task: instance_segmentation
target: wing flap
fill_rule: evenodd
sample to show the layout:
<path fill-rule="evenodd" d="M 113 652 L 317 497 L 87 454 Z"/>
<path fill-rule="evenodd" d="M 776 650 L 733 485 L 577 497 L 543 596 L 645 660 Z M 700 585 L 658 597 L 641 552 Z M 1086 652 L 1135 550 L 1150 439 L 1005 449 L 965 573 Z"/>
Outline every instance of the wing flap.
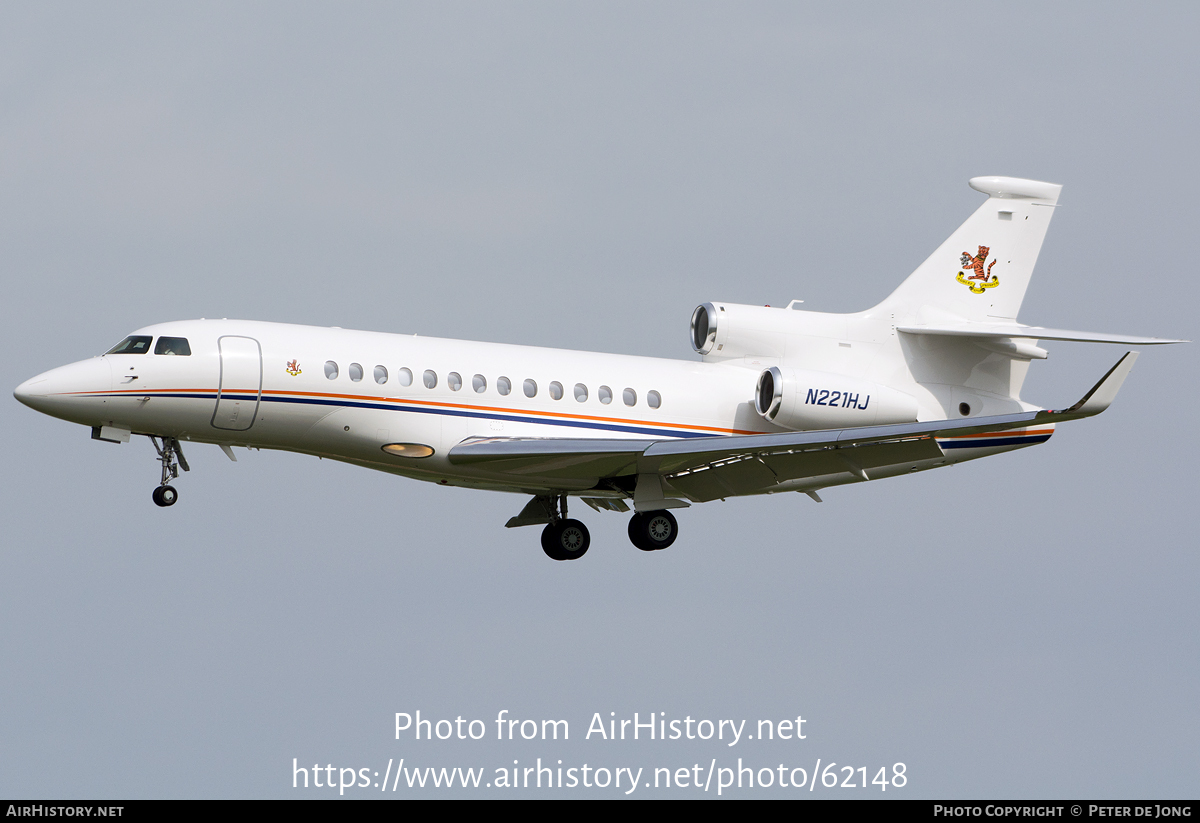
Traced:
<path fill-rule="evenodd" d="M 777 484 L 773 475 L 767 480 L 750 476 L 731 467 L 704 469 L 682 475 L 676 475 L 669 478 L 670 486 L 690 499 L 697 502 L 704 502 L 753 493 Z"/>
<path fill-rule="evenodd" d="M 762 459 L 774 472 L 780 481 L 851 472 L 860 476 L 872 469 L 903 463 L 911 463 L 944 457 L 943 453 L 932 436 L 902 441 L 818 449 L 810 451 L 766 455 Z"/>
<path fill-rule="evenodd" d="M 851 474 L 870 480 L 870 470 L 881 467 L 920 462 L 942 458 L 944 454 L 932 436 L 900 441 L 839 446 L 829 445 L 799 451 L 771 452 L 716 461 L 668 475 L 669 484 L 690 498 L 702 502 L 722 498 L 766 491 L 786 481 Z"/>

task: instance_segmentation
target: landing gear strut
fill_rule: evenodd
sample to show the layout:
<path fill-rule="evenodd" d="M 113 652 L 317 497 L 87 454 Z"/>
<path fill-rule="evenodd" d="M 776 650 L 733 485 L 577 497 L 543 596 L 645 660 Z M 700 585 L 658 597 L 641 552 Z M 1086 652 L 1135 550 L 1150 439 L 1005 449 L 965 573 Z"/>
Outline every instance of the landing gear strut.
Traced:
<path fill-rule="evenodd" d="M 590 546 L 590 535 L 585 525 L 580 521 L 566 518 L 567 508 L 566 495 L 560 495 L 559 502 L 561 513 L 553 511 L 554 520 L 545 526 L 541 536 L 541 544 L 547 556 L 555 560 L 574 560 L 584 555 Z"/>
<path fill-rule="evenodd" d="M 161 507 L 167 507 L 172 505 L 178 500 L 178 492 L 169 484 L 171 480 L 178 477 L 180 466 L 185 472 L 190 470 L 178 440 L 173 437 L 163 437 L 159 438 L 153 435 L 148 435 L 158 454 L 162 467 L 160 486 L 153 491 L 152 498 L 155 504 Z"/>
<path fill-rule="evenodd" d="M 677 539 L 678 527 L 675 517 L 667 510 L 636 512 L 629 521 L 628 532 L 629 537 L 634 546 L 643 551 L 654 551 L 668 548 Z"/>

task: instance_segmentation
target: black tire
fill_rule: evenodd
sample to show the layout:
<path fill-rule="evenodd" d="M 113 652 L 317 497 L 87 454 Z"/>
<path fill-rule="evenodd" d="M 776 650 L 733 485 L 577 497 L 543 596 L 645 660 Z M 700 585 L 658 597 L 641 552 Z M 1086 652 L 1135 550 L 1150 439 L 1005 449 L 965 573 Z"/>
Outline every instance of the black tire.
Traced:
<path fill-rule="evenodd" d="M 549 558 L 556 560 L 570 560 L 577 559 L 585 554 L 590 546 L 590 535 L 585 525 L 578 520 L 566 519 L 547 525 L 542 533 L 541 540 L 543 550 Z"/>
<path fill-rule="evenodd" d="M 634 513 L 629 522 L 628 531 L 629 537 L 634 546 L 643 551 L 655 551 L 665 549 L 672 545 L 678 534 L 678 524 L 673 515 L 667 510 Z"/>
<path fill-rule="evenodd" d="M 561 560 L 565 559 L 561 554 L 557 547 L 557 523 L 550 523 L 545 526 L 541 535 L 541 543 L 544 553 L 550 558 L 554 560 Z"/>
<path fill-rule="evenodd" d="M 157 487 L 152 494 L 152 498 L 156 505 L 160 507 L 168 507 L 174 504 L 178 498 L 178 492 L 170 485 Z"/>
<path fill-rule="evenodd" d="M 644 542 L 642 522 L 644 519 L 644 513 L 639 512 L 635 512 L 631 517 L 628 524 L 628 536 L 632 544 L 641 551 L 653 551 L 653 548 Z"/>

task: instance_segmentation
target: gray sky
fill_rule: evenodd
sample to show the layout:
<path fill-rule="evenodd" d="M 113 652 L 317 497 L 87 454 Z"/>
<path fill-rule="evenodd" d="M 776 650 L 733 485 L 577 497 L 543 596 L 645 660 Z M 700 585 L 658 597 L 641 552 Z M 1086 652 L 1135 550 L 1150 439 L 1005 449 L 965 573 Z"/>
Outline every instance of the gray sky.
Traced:
<path fill-rule="evenodd" d="M 881 300 L 979 204 L 968 177 L 995 174 L 1053 180 L 1065 188 L 1020 317 L 1025 323 L 1195 339 L 1197 8 L 1188 4 L 843 5 L 751 4 L 0 4 L 0 9 L 0 374 L 7 389 L 42 370 L 100 353 L 140 325 L 196 317 L 237 317 L 686 358 L 689 312 L 710 299 L 852 312 Z M 1195 797 L 1200 753 L 1199 563 L 1192 528 L 1197 459 L 1195 347 L 1145 350 L 1115 406 L 1101 417 L 1063 426 L 1049 444 L 937 472 L 826 491 L 822 506 L 796 494 L 696 505 L 680 515 L 681 539 L 668 551 L 645 556 L 626 541 L 626 517 L 583 509 L 593 546 L 581 563 L 551 563 L 539 550 L 537 529 L 502 529 L 523 498 L 440 488 L 297 455 L 191 448 L 178 506 L 162 511 L 149 501 L 158 469 L 145 439 L 114 447 L 6 399 L 0 496 L 0 797 L 322 797 L 328 790 L 293 791 L 292 760 L 382 771 L 390 758 L 424 766 L 508 767 L 561 759 L 564 766 L 799 766 L 908 767 L 903 797 Z M 713 719 L 805 718 L 806 741 L 584 741 L 592 713 L 634 713 Z M 1057 407 L 1074 402 L 1125 349 L 1058 342 L 1031 370 L 1024 398 Z M 489 720 L 486 741 L 394 741 L 393 713 L 420 710 L 423 717 Z M 567 718 L 570 742 L 494 741 L 498 710 L 517 718 Z M 879 790 L 818 788 L 811 796 L 873 796 Z M 568 797 L 620 796 L 613 788 L 566 791 Z M 807 794 L 762 788 L 750 796 Z"/>

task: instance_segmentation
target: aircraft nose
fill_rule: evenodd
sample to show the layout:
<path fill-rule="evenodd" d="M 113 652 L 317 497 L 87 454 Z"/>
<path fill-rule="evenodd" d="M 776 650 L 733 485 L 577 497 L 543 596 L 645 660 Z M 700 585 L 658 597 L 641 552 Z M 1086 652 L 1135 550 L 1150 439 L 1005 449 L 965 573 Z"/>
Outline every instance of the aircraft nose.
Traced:
<path fill-rule="evenodd" d="M 36 409 L 37 398 L 47 395 L 47 372 L 25 381 L 14 390 L 14 398 L 26 405 Z"/>
<path fill-rule="evenodd" d="M 109 364 L 101 357 L 64 366 L 42 373 L 20 384 L 13 392 L 15 398 L 22 403 L 40 412 L 72 420 L 82 408 L 82 402 L 91 393 L 108 391 L 111 387 L 111 374 Z"/>

